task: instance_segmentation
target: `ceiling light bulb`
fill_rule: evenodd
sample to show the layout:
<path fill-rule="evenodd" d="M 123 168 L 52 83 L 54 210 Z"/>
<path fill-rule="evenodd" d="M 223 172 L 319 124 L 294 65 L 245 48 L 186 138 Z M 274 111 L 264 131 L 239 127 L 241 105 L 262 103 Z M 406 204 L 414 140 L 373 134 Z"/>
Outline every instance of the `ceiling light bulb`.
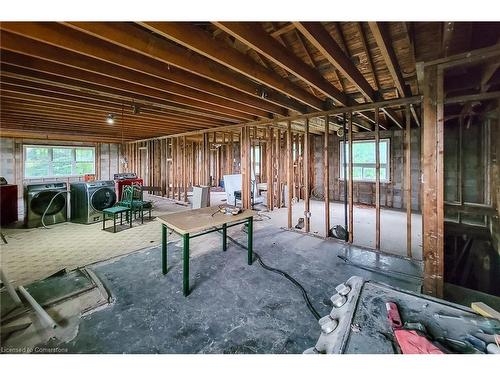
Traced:
<path fill-rule="evenodd" d="M 109 114 L 106 119 L 107 123 L 110 125 L 114 124 L 114 116 L 113 114 Z"/>

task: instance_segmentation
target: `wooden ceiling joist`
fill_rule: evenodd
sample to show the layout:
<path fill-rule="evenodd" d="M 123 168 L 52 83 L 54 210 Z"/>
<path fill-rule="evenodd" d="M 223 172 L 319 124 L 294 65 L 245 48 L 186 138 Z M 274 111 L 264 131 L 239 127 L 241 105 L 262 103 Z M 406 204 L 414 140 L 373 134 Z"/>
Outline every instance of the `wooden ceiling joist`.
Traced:
<path fill-rule="evenodd" d="M 385 62 L 400 96 L 403 97 L 412 96 L 408 89 L 402 75 L 401 70 L 396 55 L 392 46 L 392 39 L 391 39 L 385 24 L 380 22 L 369 22 L 368 24 Z"/>
<path fill-rule="evenodd" d="M 7 108 L 20 108 L 33 110 L 33 112 L 76 113 L 95 113 L 100 115 L 102 121 L 110 112 L 119 118 L 121 115 L 121 108 L 115 105 L 111 110 L 103 107 L 93 106 L 85 106 L 79 103 L 75 103 L 75 105 L 67 105 L 63 106 L 45 102 L 44 103 L 28 101 L 24 101 L 17 99 L 11 98 L 7 95 L 1 102 Z M 190 127 L 203 126 L 212 127 L 221 126 L 218 123 L 206 122 L 193 119 L 180 118 L 169 114 L 159 114 L 154 112 L 144 111 L 137 115 L 134 115 L 130 108 L 127 108 L 123 115 L 134 118 L 137 124 L 160 124 L 166 121 L 175 121 L 180 123 L 179 127 L 189 129 Z"/>
<path fill-rule="evenodd" d="M 41 107 L 34 104 L 21 104 L 18 102 L 9 103 L 9 105 L 3 102 L 6 106 L 3 110 L 3 115 L 11 111 L 21 111 L 36 116 L 43 115 L 52 116 L 55 118 L 62 118 L 66 116 L 72 116 L 76 119 L 85 118 L 93 118 L 95 125 L 106 125 L 106 116 L 110 113 L 102 110 L 75 108 L 65 107 L 57 108 L 53 108 L 46 106 Z M 216 127 L 217 125 L 199 123 L 197 124 L 190 124 L 178 119 L 166 117 L 162 119 L 155 118 L 143 115 L 135 116 L 130 113 L 124 113 L 123 118 L 127 120 L 133 119 L 135 126 L 153 129 L 162 127 L 169 128 L 174 126 L 178 129 L 188 130 L 194 127 L 201 128 Z M 122 121 L 121 112 L 113 112 L 116 122 Z"/>
<path fill-rule="evenodd" d="M 347 105 L 349 101 L 346 95 L 338 90 L 335 86 L 325 79 L 318 71 L 307 64 L 295 55 L 264 31 L 260 24 L 251 22 L 215 22 L 214 24 L 249 46 L 275 63 L 309 84 L 340 105 Z"/>
<path fill-rule="evenodd" d="M 28 125 L 23 129 L 17 129 L 8 122 L 2 122 L 0 119 L 0 124 L 1 128 L 0 135 L 6 138 L 20 138 L 41 140 L 62 141 L 75 141 L 75 137 L 74 132 L 68 131 L 60 131 L 53 129 L 49 132 L 41 132 L 35 128 L 34 130 L 27 129 Z M 128 136 L 122 139 L 119 135 L 111 134 L 107 135 L 104 139 L 102 135 L 97 135 L 93 132 L 79 132 L 79 136 L 87 142 L 97 143 L 100 142 L 114 142 L 118 143 L 131 141 L 134 139 Z"/>
<path fill-rule="evenodd" d="M 270 34 L 271 36 L 275 38 L 291 31 L 295 29 L 295 25 L 292 23 L 290 23 L 277 29 Z"/>
<path fill-rule="evenodd" d="M 74 29 L 73 31 L 82 32 L 133 52 L 147 56 L 160 62 L 210 80 L 238 90 L 264 102 L 297 111 L 304 111 L 304 106 L 279 93 L 270 91 L 265 97 L 259 95 L 260 88 L 258 84 L 239 75 L 226 70 L 223 66 L 183 48 L 140 28 L 136 25 L 128 23 L 73 22 L 64 24 Z M 275 109 L 273 113 L 282 114 L 283 110 Z"/>
<path fill-rule="evenodd" d="M 188 23 L 182 22 L 141 22 L 140 24 L 152 31 L 206 57 L 235 71 L 259 82 L 316 109 L 324 109 L 324 104 L 321 100 L 290 81 L 284 79 L 272 70 L 267 69 L 244 54 L 233 48 L 223 41 L 212 38 L 210 34 L 199 28 Z"/>
<path fill-rule="evenodd" d="M 42 43 L 36 52 L 37 56 L 50 54 L 50 48 L 47 44 L 55 47 L 62 53 L 57 53 L 51 60 L 57 62 L 65 58 L 67 51 L 76 53 L 75 57 L 82 55 L 92 58 L 87 70 L 94 71 L 99 64 L 100 60 L 141 73 L 173 82 L 198 90 L 206 92 L 262 110 L 279 115 L 285 115 L 288 111 L 283 107 L 257 97 L 256 92 L 259 86 L 242 84 L 252 94 L 243 92 L 242 87 L 229 87 L 180 69 L 155 59 L 144 58 L 143 54 L 137 53 L 62 25 L 51 23 L 1 23 L 0 28 L 5 31 L 19 35 L 23 38 L 14 39 L 11 34 L 2 32 L 2 48 L 34 56 L 33 44 L 25 40 L 28 38 Z M 19 39 L 26 43 L 20 52 Z"/>
<path fill-rule="evenodd" d="M 371 86 L 353 63 L 327 31 L 321 24 L 320 22 L 294 22 L 296 28 L 308 39 L 310 43 L 314 45 L 328 61 L 360 91 L 367 100 L 372 102 L 375 101 L 375 94 Z"/>
<path fill-rule="evenodd" d="M 50 97 L 80 101 L 82 98 L 95 104 L 100 102 L 104 107 L 109 103 L 113 103 L 117 105 L 130 107 L 135 104 L 130 101 L 127 102 L 123 100 L 111 97 L 83 91 L 60 87 L 52 84 L 36 82 L 35 81 L 18 77 L 15 78 L 3 75 L 1 86 L 2 90 L 18 91 L 30 94 L 31 93 Z M 221 122 L 215 122 L 208 120 L 198 119 L 201 121 L 207 121 L 215 124 Z M 171 113 L 173 117 L 177 116 Z M 165 114 L 169 114 L 166 110 Z"/>
<path fill-rule="evenodd" d="M 77 107 L 84 108 L 88 106 L 107 110 L 108 113 L 112 113 L 114 114 L 121 113 L 122 105 L 124 105 L 129 111 L 132 104 L 129 102 L 126 103 L 118 101 L 108 100 L 96 100 L 79 95 L 79 96 L 66 95 L 62 94 L 56 97 L 50 96 L 48 92 L 43 90 L 39 90 L 27 89 L 23 87 L 12 87 L 5 87 L 8 89 L 1 92 L 4 98 L 11 98 L 22 102 L 23 101 L 35 103 L 52 104 L 63 107 Z M 155 114 L 162 114 L 163 118 L 167 118 L 171 114 L 168 112 L 154 111 Z M 197 121 L 194 117 L 189 121 L 198 124 L 204 121 Z M 180 120 L 186 121 L 185 117 Z M 151 109 L 146 110 L 151 112 Z"/>
<path fill-rule="evenodd" d="M 155 103 L 171 109 L 176 108 L 178 112 L 183 112 L 181 107 L 177 107 L 178 104 L 188 105 L 192 108 L 186 115 L 192 115 L 210 118 L 221 121 L 240 122 L 245 119 L 250 119 L 254 116 L 246 116 L 230 109 L 223 109 L 211 104 L 200 102 L 196 100 L 184 99 L 178 99 L 174 96 L 164 92 L 137 85 L 132 84 L 107 77 L 103 79 L 92 81 L 92 78 L 101 79 L 90 73 L 74 71 L 71 73 L 82 73 L 70 75 L 68 72 L 63 76 L 31 69 L 31 64 L 29 69 L 12 65 L 9 63 L 2 63 L 2 71 L 25 76 L 33 79 L 49 81 L 56 85 L 63 87 L 67 86 L 78 87 L 92 92 L 103 93 L 141 102 L 150 103 Z"/>

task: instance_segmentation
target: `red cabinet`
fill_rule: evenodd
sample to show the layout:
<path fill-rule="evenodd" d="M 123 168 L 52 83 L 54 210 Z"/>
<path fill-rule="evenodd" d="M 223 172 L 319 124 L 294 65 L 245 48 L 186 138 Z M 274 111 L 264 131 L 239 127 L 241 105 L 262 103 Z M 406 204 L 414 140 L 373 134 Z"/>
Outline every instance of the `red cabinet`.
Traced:
<path fill-rule="evenodd" d="M 6 185 L 0 185 L 0 223 L 3 227 L 3 225 L 7 225 L 18 220 L 18 189 L 17 185 L 8 184 Z"/>
<path fill-rule="evenodd" d="M 118 201 L 121 200 L 122 194 L 123 186 L 135 184 L 136 185 L 143 185 L 143 179 L 139 178 L 134 178 L 132 179 L 125 179 L 115 180 L 116 192 Z"/>

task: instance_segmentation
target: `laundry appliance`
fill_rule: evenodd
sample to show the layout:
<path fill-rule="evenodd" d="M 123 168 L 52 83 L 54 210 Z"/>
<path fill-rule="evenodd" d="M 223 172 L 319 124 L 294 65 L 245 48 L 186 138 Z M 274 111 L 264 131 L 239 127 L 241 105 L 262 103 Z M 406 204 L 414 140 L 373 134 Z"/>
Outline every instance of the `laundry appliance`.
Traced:
<path fill-rule="evenodd" d="M 55 183 L 33 184 L 25 186 L 25 225 L 29 228 L 38 227 L 44 225 L 49 225 L 67 221 L 67 184 L 64 182 L 59 182 Z"/>
<path fill-rule="evenodd" d="M 87 182 L 79 182 L 70 184 L 71 200 L 71 222 L 89 224 L 101 221 L 103 217 L 102 210 L 113 206 L 117 200 L 117 196 L 115 190 L 115 185 L 114 181 L 91 181 Z"/>

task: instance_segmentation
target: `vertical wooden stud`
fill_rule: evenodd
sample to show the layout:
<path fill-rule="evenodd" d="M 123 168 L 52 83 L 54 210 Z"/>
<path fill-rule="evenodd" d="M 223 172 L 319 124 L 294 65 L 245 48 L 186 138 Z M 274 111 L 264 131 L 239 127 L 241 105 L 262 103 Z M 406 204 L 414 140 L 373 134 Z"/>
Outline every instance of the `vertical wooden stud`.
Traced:
<path fill-rule="evenodd" d="M 329 174 L 329 157 L 330 153 L 329 146 L 329 115 L 325 116 L 324 141 L 324 151 L 323 155 L 324 163 L 324 199 L 325 221 L 325 237 L 329 237 L 330 225 L 330 206 L 329 181 L 330 181 Z"/>
<path fill-rule="evenodd" d="M 406 217 L 407 225 L 406 229 L 407 239 L 407 256 L 411 258 L 412 256 L 412 248 L 411 250 L 412 243 L 411 236 L 412 238 L 411 226 L 411 208 L 412 204 L 411 199 L 411 115 L 410 106 L 407 104 L 405 113 L 406 115 L 405 145 L 405 183 L 406 207 L 407 219 Z"/>
<path fill-rule="evenodd" d="M 377 106 L 375 109 L 375 140 L 376 174 L 375 196 L 376 216 L 376 228 L 375 249 L 380 250 L 381 237 L 380 236 L 380 174 L 380 149 L 379 114 L 379 109 Z"/>
<path fill-rule="evenodd" d="M 353 199 L 354 201 L 353 194 L 353 142 L 352 119 L 352 112 L 349 112 L 349 122 L 348 126 L 349 136 L 349 167 L 348 165 L 349 173 L 348 171 L 349 179 L 348 183 L 349 197 L 349 226 L 348 230 L 349 236 L 349 243 L 353 243 Z"/>
<path fill-rule="evenodd" d="M 310 147 L 309 124 L 309 120 L 307 117 L 305 121 L 304 146 L 304 158 L 303 162 L 304 178 L 304 184 L 305 188 L 304 191 L 304 207 L 305 225 L 305 229 L 306 233 L 310 233 L 310 180 L 309 172 L 310 164 Z"/>

